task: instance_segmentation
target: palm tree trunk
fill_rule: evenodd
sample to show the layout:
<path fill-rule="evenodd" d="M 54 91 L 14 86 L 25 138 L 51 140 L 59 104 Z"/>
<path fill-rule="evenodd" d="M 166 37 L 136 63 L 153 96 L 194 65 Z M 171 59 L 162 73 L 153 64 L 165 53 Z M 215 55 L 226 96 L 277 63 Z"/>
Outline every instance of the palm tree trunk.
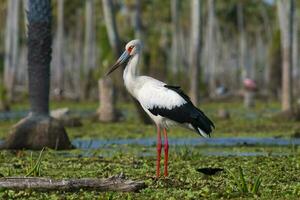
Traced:
<path fill-rule="evenodd" d="M 23 119 L 14 126 L 7 140 L 0 148 L 15 149 L 42 149 L 43 147 L 47 147 L 57 149 L 67 149 L 72 147 L 64 128 L 61 124 L 49 116 L 49 100 L 50 78 L 51 46 L 52 42 L 51 29 L 51 0 L 29 0 L 29 9 L 27 17 L 28 17 L 28 63 L 29 85 L 29 97 L 31 108 L 31 112 L 27 117 Z"/>
<path fill-rule="evenodd" d="M 29 21 L 28 30 L 28 63 L 29 85 L 29 95 L 31 107 L 31 111 L 33 115 L 49 115 L 49 97 L 50 83 L 50 66 L 52 49 L 51 48 L 52 39 L 51 30 L 51 12 L 50 5 L 50 1 L 45 0 L 40 2 L 36 0 L 30 0 L 29 4 L 28 23 Z M 42 10 L 38 10 L 39 7 Z"/>

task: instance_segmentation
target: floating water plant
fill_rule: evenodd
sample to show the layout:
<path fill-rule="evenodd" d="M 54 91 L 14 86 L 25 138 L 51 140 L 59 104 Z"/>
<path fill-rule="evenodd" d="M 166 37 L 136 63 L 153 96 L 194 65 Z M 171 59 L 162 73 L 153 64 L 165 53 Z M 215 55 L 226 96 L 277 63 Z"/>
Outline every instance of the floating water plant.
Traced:
<path fill-rule="evenodd" d="M 262 181 L 261 176 L 262 175 L 259 175 L 255 178 L 253 182 L 247 182 L 242 168 L 240 166 L 238 167 L 238 171 L 236 174 L 231 171 L 232 170 L 227 169 L 226 171 L 228 172 L 232 179 L 234 183 L 234 184 L 240 193 L 247 194 L 258 194 L 261 184 Z"/>

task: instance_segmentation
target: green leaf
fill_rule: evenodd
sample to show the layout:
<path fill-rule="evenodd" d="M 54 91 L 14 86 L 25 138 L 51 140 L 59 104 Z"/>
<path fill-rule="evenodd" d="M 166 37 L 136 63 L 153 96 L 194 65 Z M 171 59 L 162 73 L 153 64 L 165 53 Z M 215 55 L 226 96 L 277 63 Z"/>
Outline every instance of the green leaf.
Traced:
<path fill-rule="evenodd" d="M 40 176 L 40 172 L 41 162 L 42 155 L 45 148 L 43 148 L 40 153 L 38 159 L 36 163 L 29 171 L 25 176 L 26 177 L 32 175 Z"/>

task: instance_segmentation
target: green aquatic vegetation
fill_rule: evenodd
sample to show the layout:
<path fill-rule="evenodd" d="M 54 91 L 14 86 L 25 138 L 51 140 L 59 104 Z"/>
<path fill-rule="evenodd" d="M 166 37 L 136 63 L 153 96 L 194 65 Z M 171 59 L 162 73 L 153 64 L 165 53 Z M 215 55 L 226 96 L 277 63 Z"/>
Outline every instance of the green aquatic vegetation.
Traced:
<path fill-rule="evenodd" d="M 41 176 L 41 167 L 42 155 L 45 148 L 43 148 L 40 152 L 37 160 L 34 165 L 33 160 L 32 152 L 31 151 L 30 159 L 30 163 L 27 174 L 24 176 Z"/>
<path fill-rule="evenodd" d="M 243 170 L 240 165 L 238 168 L 238 173 L 236 174 L 230 170 L 228 169 L 226 170 L 230 175 L 233 180 L 235 186 L 236 184 L 238 191 L 242 193 L 243 194 L 249 194 L 247 193 L 254 194 L 258 194 L 262 181 L 261 175 L 258 175 L 255 179 L 253 183 L 250 181 L 251 182 L 247 182 Z"/>
<path fill-rule="evenodd" d="M 30 176 L 40 176 L 60 179 L 65 178 L 105 178 L 122 173 L 131 179 L 144 181 L 148 187 L 138 193 L 126 193 L 87 191 L 83 190 L 72 192 L 52 192 L 0 190 L 0 199 L 134 199 L 248 199 L 253 198 L 266 199 L 299 199 L 300 193 L 300 149 L 295 144 L 288 147 L 256 146 L 245 145 L 230 147 L 193 146 L 175 146 L 170 143 L 169 156 L 169 177 L 155 180 L 156 148 L 155 143 L 151 146 L 142 146 L 133 144 L 127 145 L 114 144 L 97 149 L 82 150 L 78 149 L 67 151 L 57 151 L 46 149 L 42 152 L 36 151 L 0 151 L 0 176 L 23 176 L 33 171 Z M 200 107 L 212 118 L 216 125 L 216 129 L 211 137 L 289 137 L 294 129 L 299 128 L 299 123 L 291 121 L 275 121 L 268 116 L 279 110 L 280 105 L 275 103 L 267 104 L 263 102 L 257 102 L 255 110 L 245 110 L 240 102 L 219 103 L 215 102 L 204 102 Z M 87 119 L 83 119 L 83 127 L 66 128 L 71 139 L 83 139 L 91 141 L 90 146 L 94 139 L 106 140 L 144 138 L 156 138 L 155 126 L 141 124 L 137 119 L 133 105 L 129 104 L 117 105 L 125 115 L 125 120 L 117 123 L 100 123 Z M 51 108 L 68 107 L 72 110 L 97 110 L 98 102 L 53 102 Z M 237 171 L 232 171 L 238 180 L 236 184 L 229 172 L 224 171 L 211 176 L 200 174 L 197 169 L 206 167 L 232 169 L 237 169 Z M 197 138 L 199 135 L 182 128 L 174 128 L 169 131 L 169 138 Z M 6 138 L 9 129 L 17 120 L 0 122 L 0 139 Z M 229 109 L 232 117 L 228 121 L 217 118 L 217 112 L 219 108 Z M 21 104 L 12 105 L 12 110 L 23 110 L 28 107 Z M 244 153 L 258 153 L 259 156 L 237 156 Z M 236 168 L 241 165 L 242 173 Z M 241 185 L 243 189 L 239 189 L 237 183 Z M 248 193 L 239 192 L 247 189 Z M 231 156 L 222 156 L 227 154 Z"/>
<path fill-rule="evenodd" d="M 62 192 L 14 191 L 8 190 L 0 191 L 0 199 L 89 199 L 173 199 L 249 199 L 251 196 L 239 192 L 235 189 L 229 186 L 234 184 L 233 179 L 226 171 L 221 172 L 211 176 L 204 175 L 196 170 L 205 167 L 235 169 L 240 164 L 243 170 L 246 184 L 250 190 L 257 190 L 260 199 L 296 199 L 300 194 L 299 181 L 300 183 L 299 164 L 300 156 L 299 151 L 292 156 L 268 156 L 246 157 L 230 156 L 226 157 L 222 156 L 206 156 L 201 153 L 206 150 L 213 151 L 228 151 L 232 148 L 233 151 L 273 151 L 282 151 L 283 148 L 271 147 L 228 147 L 224 148 L 220 147 L 217 148 L 191 147 L 188 152 L 184 146 L 182 151 L 179 146 L 170 146 L 169 165 L 169 170 L 170 176 L 167 178 L 155 179 L 155 162 L 156 150 L 155 146 L 147 147 L 136 145 L 128 145 L 125 147 L 121 145 L 114 145 L 103 149 L 88 150 L 56 151 L 48 149 L 44 150 L 41 156 L 42 171 L 41 176 L 61 179 L 64 178 L 105 178 L 122 173 L 131 179 L 145 181 L 148 187 L 138 193 L 125 193 L 88 191 L 82 190 L 74 192 Z M 34 158 L 31 166 L 35 166 L 41 152 L 21 151 L 16 152 L 8 151 L 0 151 L 0 173 L 8 177 L 8 169 L 11 169 L 10 176 L 22 176 L 27 173 L 30 165 L 30 154 Z M 255 183 L 255 178 L 260 174 L 263 180 L 263 184 L 258 187 L 259 184 Z M 139 155 L 139 152 L 144 152 L 148 155 Z M 239 178 L 240 174 L 238 172 L 234 174 Z M 290 151 L 287 147 L 286 151 Z M 253 177 L 250 181 L 249 177 Z"/>

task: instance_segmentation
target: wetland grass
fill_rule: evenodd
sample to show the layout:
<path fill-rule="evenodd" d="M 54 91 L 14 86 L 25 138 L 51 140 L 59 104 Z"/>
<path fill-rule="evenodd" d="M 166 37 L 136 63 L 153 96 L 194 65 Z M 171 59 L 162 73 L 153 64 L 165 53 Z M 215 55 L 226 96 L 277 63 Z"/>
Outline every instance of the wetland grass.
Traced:
<path fill-rule="evenodd" d="M 231 170 L 227 169 L 226 170 L 230 175 L 232 179 L 234 184 L 239 192 L 243 194 L 252 194 L 257 195 L 259 191 L 262 182 L 262 178 L 261 175 L 259 175 L 255 178 L 253 182 L 249 181 L 249 182 L 247 181 L 243 170 L 241 166 L 238 167 L 238 172 L 236 173 L 232 172 Z"/>
<path fill-rule="evenodd" d="M 0 190 L 0 199 L 113 199 L 243 199 L 300 199 L 300 150 L 296 144 L 288 147 L 245 146 L 224 147 L 170 146 L 169 165 L 170 174 L 168 178 L 155 180 L 155 145 L 147 147 L 140 145 L 121 145 L 115 144 L 107 147 L 86 150 L 80 149 L 65 151 L 46 150 L 41 152 L 35 151 L 0 151 L 0 176 L 23 176 L 29 173 L 33 175 L 60 179 L 67 178 L 104 178 L 123 173 L 130 179 L 145 181 L 148 187 L 137 193 L 103 192 L 81 190 L 76 192 L 51 192 Z M 289 121 L 274 121 L 268 117 L 275 110 L 279 110 L 279 104 L 257 103 L 257 107 L 252 111 L 247 110 L 242 108 L 242 103 L 209 103 L 201 106 L 213 119 L 217 128 L 211 137 L 278 137 L 289 138 L 299 126 L 299 122 Z M 83 120 L 83 126 L 76 128 L 66 128 L 71 139 L 85 139 L 91 141 L 95 139 L 106 139 L 113 140 L 131 138 L 150 138 L 155 136 L 153 126 L 144 125 L 138 122 L 132 106 L 124 105 L 119 105 L 122 111 L 129 114 L 124 122 L 108 124 L 93 122 L 87 119 Z M 62 102 L 51 106 L 54 108 L 67 106 L 71 109 L 97 109 L 97 103 L 74 103 Z M 170 137 L 177 138 L 197 138 L 197 135 L 180 128 L 171 129 Z M 234 176 L 225 171 L 208 176 L 198 172 L 198 168 L 215 168 L 230 169 Z M 228 108 L 232 112 L 230 120 L 223 120 L 216 117 L 218 107 Z M 15 121 L 0 121 L 0 139 L 5 138 L 10 127 Z M 253 156 L 238 156 L 240 152 L 263 152 Z M 210 155 L 204 152 L 230 152 L 227 154 L 216 154 Z M 11 109 L 23 109 L 24 105 L 13 105 Z M 245 115 L 249 112 L 254 112 L 251 116 Z"/>

